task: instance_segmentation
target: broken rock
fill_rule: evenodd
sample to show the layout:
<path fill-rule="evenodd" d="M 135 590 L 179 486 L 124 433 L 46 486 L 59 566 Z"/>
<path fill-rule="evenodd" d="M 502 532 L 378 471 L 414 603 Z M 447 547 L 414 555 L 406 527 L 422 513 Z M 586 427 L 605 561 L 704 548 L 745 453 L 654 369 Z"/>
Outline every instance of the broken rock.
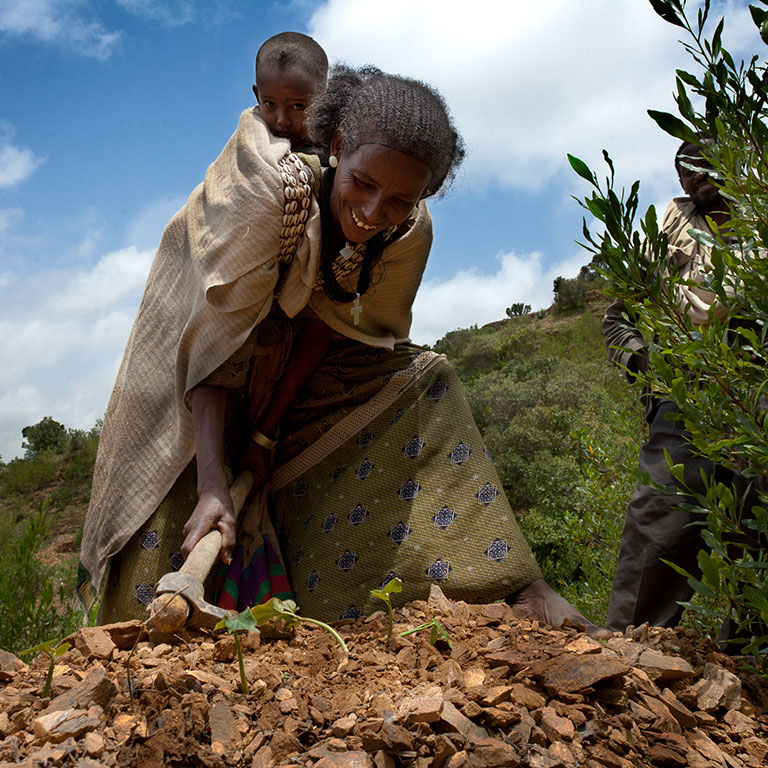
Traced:
<path fill-rule="evenodd" d="M 48 713 L 37 718 L 32 723 L 33 735 L 40 741 L 49 741 L 57 743 L 71 737 L 76 738 L 87 732 L 96 729 L 99 724 L 98 718 L 90 717 L 87 710 L 77 709 L 68 709 Z"/>
<path fill-rule="evenodd" d="M 534 718 L 546 736 L 549 742 L 566 741 L 573 741 L 575 734 L 575 729 L 573 723 L 569 720 L 558 715 L 552 707 L 546 707 L 534 713 Z"/>
<path fill-rule="evenodd" d="M 117 647 L 108 633 L 101 627 L 84 627 L 77 631 L 72 637 L 72 644 L 86 658 L 105 660 L 107 661 L 111 659 Z"/>
<path fill-rule="evenodd" d="M 373 761 L 367 752 L 360 750 L 329 754 L 322 758 L 315 764 L 315 768 L 373 768 Z"/>
<path fill-rule="evenodd" d="M 96 705 L 105 708 L 117 692 L 116 686 L 108 676 L 104 667 L 97 665 L 90 670 L 84 679 L 75 685 L 69 690 L 52 700 L 42 714 L 63 710 L 82 709 Z"/>
<path fill-rule="evenodd" d="M 22 673 L 28 671 L 28 665 L 13 654 L 7 651 L 0 649 L 0 682 L 11 681 L 16 673 Z"/>
<path fill-rule="evenodd" d="M 520 760 L 517 751 L 513 746 L 497 738 L 487 738 L 478 742 L 472 747 L 471 758 L 471 763 L 478 768 L 503 768 L 509 766 L 519 766 Z"/>
<path fill-rule="evenodd" d="M 440 719 L 440 715 L 443 705 L 443 692 L 439 686 L 418 686 L 414 690 L 408 693 L 401 704 L 398 711 L 400 719 L 407 723 L 415 723 L 422 722 L 429 723 L 436 722 Z"/>
<path fill-rule="evenodd" d="M 235 723 L 234 716 L 230 707 L 226 700 L 222 699 L 209 706 L 209 724 L 212 744 L 217 743 L 222 745 L 224 754 L 231 754 L 240 747 L 241 737 Z"/>
<path fill-rule="evenodd" d="M 712 663 L 706 663 L 702 678 L 694 687 L 699 708 L 710 713 L 720 708 L 729 710 L 734 709 L 739 709 L 741 704 L 741 681 L 736 675 L 721 667 Z"/>
<path fill-rule="evenodd" d="M 554 658 L 534 663 L 529 670 L 530 676 L 541 681 L 546 688 L 554 694 L 562 692 L 576 692 L 595 685 L 600 682 L 624 675 L 629 671 L 628 667 L 617 659 L 606 654 L 592 655 L 578 655 L 571 653 L 564 653 Z"/>
<path fill-rule="evenodd" d="M 684 659 L 667 655 L 653 649 L 648 648 L 641 653 L 636 665 L 648 674 L 650 679 L 656 681 L 665 681 L 690 678 L 694 673 L 693 667 Z"/>
<path fill-rule="evenodd" d="M 440 721 L 444 728 L 448 730 L 459 734 L 469 743 L 477 742 L 489 736 L 487 731 L 470 720 L 457 710 L 455 706 L 449 701 L 444 701 L 440 716 Z"/>

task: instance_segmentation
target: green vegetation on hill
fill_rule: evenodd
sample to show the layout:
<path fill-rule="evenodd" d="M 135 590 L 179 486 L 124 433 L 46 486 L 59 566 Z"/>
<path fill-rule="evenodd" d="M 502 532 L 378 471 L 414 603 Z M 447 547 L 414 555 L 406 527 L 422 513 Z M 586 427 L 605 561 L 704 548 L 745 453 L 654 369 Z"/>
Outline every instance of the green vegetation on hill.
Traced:
<path fill-rule="evenodd" d="M 67 634 L 79 625 L 82 616 L 72 603 L 77 556 L 82 525 L 89 496 L 100 425 L 88 431 L 68 429 L 48 416 L 38 423 L 23 429 L 25 455 L 0 465 L 0 617 L 0 647 L 16 651 L 45 640 Z"/>

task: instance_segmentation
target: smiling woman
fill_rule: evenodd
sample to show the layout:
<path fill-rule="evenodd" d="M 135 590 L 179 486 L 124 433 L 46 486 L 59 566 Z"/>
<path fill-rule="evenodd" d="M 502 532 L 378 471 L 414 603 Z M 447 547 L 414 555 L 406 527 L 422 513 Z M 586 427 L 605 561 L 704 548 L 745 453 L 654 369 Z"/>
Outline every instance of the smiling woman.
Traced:
<path fill-rule="evenodd" d="M 426 598 L 431 583 L 439 583 L 448 596 L 471 601 L 508 599 L 522 613 L 558 625 L 566 618 L 588 624 L 547 586 L 519 530 L 457 378 L 443 357 L 408 343 L 412 305 L 431 246 L 431 222 L 424 198 L 439 192 L 452 177 L 464 153 L 442 98 L 425 84 L 372 70 L 340 69 L 332 76 L 327 93 L 313 103 L 308 119 L 310 134 L 331 162 L 323 170 L 318 159 L 289 153 L 288 143 L 272 138 L 256 111 L 244 112 L 237 132 L 163 235 L 105 420 L 81 555 L 80 595 L 94 601 L 109 561 L 102 601 L 102 622 L 142 615 L 162 572 L 179 566 L 205 533 L 216 528 L 222 533 L 222 566 L 214 597 L 223 608 L 233 609 L 295 594 L 304 613 L 325 620 L 354 617 L 377 609 L 370 591 L 397 576 L 403 581 L 403 600 Z M 233 467 L 252 472 L 258 492 L 238 522 L 227 485 Z"/>

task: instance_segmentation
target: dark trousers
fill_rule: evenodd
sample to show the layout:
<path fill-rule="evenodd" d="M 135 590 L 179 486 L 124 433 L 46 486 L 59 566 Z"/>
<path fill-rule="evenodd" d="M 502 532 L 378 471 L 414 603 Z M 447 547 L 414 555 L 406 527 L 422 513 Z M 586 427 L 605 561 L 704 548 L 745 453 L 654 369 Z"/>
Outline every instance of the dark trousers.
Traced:
<path fill-rule="evenodd" d="M 653 626 L 675 626 L 679 621 L 683 610 L 676 602 L 690 600 L 692 590 L 685 578 L 660 560 L 665 559 L 684 568 L 693 575 L 698 575 L 697 553 L 702 546 L 700 526 L 692 523 L 704 523 L 703 515 L 674 508 L 681 503 L 695 503 L 691 497 L 680 493 L 666 494 L 640 483 L 627 508 L 618 563 L 614 579 L 607 618 L 607 628 L 622 632 L 629 624 L 637 626 L 646 621 Z M 680 420 L 666 420 L 665 415 L 677 412 L 676 405 L 661 401 L 649 423 L 649 437 L 639 454 L 639 468 L 659 484 L 675 489 L 676 483 L 668 472 L 664 453 L 665 448 L 674 464 L 684 464 L 686 486 L 694 492 L 705 493 L 699 470 L 711 473 L 712 463 L 693 453 Z"/>

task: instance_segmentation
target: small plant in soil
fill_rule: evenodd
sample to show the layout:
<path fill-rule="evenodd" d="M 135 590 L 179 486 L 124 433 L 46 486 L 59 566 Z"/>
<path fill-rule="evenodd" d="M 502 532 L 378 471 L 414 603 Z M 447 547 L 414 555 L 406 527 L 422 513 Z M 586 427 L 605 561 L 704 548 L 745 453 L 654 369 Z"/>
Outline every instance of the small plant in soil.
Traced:
<path fill-rule="evenodd" d="M 452 645 L 448 633 L 441 623 L 435 617 L 429 621 L 422 624 L 414 628 L 400 633 L 400 636 L 403 637 L 421 631 L 429 630 L 429 640 L 432 645 L 436 646 L 440 643 L 447 645 L 447 647 L 452 649 Z"/>
<path fill-rule="evenodd" d="M 56 659 L 66 653 L 72 646 L 68 643 L 64 643 L 58 644 L 58 640 L 50 640 L 20 652 L 19 656 L 44 653 L 48 656 L 50 662 L 42 692 L 42 697 L 47 698 L 50 693 L 51 686 Z"/>
<path fill-rule="evenodd" d="M 240 673 L 241 691 L 248 695 L 249 689 L 244 667 L 242 650 L 239 637 L 239 633 L 243 631 L 258 631 L 258 627 L 274 620 L 283 620 L 288 628 L 293 628 L 302 623 L 312 624 L 327 630 L 337 641 L 344 652 L 348 654 L 348 648 L 345 642 L 338 632 L 327 624 L 317 619 L 299 616 L 296 612 L 298 608 L 295 602 L 291 600 L 282 601 L 274 597 L 265 603 L 246 609 L 230 619 L 222 619 L 214 628 L 218 630 L 225 629 L 234 635 Z"/>
<path fill-rule="evenodd" d="M 393 615 L 391 601 L 391 594 L 402 592 L 402 581 L 397 576 L 389 581 L 379 590 L 369 590 L 372 596 L 385 602 L 388 614 L 388 630 L 386 638 L 386 642 L 390 641 L 393 629 Z"/>

